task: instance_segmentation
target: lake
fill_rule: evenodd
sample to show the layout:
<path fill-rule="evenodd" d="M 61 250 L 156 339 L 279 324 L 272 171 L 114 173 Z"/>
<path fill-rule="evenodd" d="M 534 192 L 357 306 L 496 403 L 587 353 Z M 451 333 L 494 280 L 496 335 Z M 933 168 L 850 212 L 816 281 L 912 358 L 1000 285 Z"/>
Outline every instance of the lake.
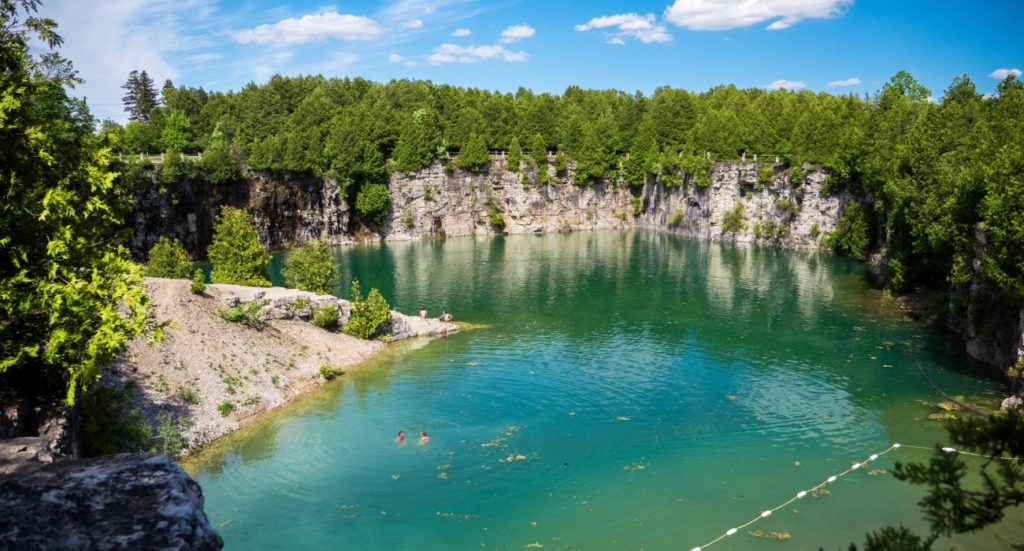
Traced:
<path fill-rule="evenodd" d="M 870 286 L 865 265 L 823 254 L 690 239 L 649 231 L 595 231 L 561 234 L 437 240 L 335 248 L 346 297 L 350 276 L 359 277 L 364 291 L 377 286 L 395 309 L 412 314 L 423 306 L 435 317 L 444 309 L 476 328 L 442 339 L 402 342 L 368 363 L 204 450 L 185 465 L 204 489 L 207 513 L 231 549 L 329 548 L 370 549 L 693 549 L 897 442 L 905 445 L 708 548 L 714 549 L 842 549 L 888 523 L 925 530 L 916 502 L 924 492 L 890 476 L 894 461 L 926 460 L 931 451 L 907 448 L 945 442 L 943 423 L 927 419 L 941 399 L 920 375 L 916 362 L 947 392 L 990 407 L 1007 391 L 993 370 L 968 361 L 958 338 L 906 318 L 889 298 Z M 995 534 L 1013 529 L 1009 524 L 990 533 L 954 541 L 971 549 L 1003 549 Z M 281 285 L 281 253 L 272 262 L 273 282 Z M 393 442 L 399 429 L 409 434 L 407 444 Z M 419 445 L 419 432 L 428 431 L 431 442 Z"/>

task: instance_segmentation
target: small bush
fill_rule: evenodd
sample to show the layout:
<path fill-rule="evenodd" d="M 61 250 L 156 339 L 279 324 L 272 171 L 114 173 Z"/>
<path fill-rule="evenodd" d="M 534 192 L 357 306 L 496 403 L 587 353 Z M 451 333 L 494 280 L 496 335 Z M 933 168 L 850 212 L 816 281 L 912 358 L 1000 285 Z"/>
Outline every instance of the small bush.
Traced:
<path fill-rule="evenodd" d="M 743 206 L 741 201 L 737 201 L 734 208 L 725 214 L 722 223 L 722 232 L 737 234 L 745 229 L 746 225 L 744 214 Z"/>
<path fill-rule="evenodd" d="M 411 205 L 407 205 L 403 210 L 402 220 L 404 228 L 408 230 L 413 228 L 414 224 L 412 213 Z"/>
<path fill-rule="evenodd" d="M 762 190 L 766 188 L 773 180 L 775 175 L 773 167 L 769 166 L 761 166 L 758 172 L 758 182 L 757 189 Z"/>
<path fill-rule="evenodd" d="M 693 177 L 693 182 L 700 187 L 707 187 L 710 183 L 710 172 L 713 166 L 711 161 L 702 156 L 690 155 L 684 157 L 679 161 L 685 172 Z"/>
<path fill-rule="evenodd" d="M 115 453 L 145 451 L 152 432 L 150 425 L 144 419 L 133 401 L 135 389 L 134 383 L 128 383 L 121 390 L 96 386 L 80 397 L 81 419 L 82 453 L 86 458 Z"/>
<path fill-rule="evenodd" d="M 834 230 L 827 240 L 828 245 L 838 254 L 848 254 L 854 258 L 864 260 L 867 255 L 869 240 L 869 223 L 863 208 L 859 203 L 851 202 L 845 206 L 841 217 Z"/>
<path fill-rule="evenodd" d="M 433 189 L 431 186 L 427 186 L 424 190 L 424 198 L 423 198 L 425 202 L 429 202 L 433 200 Z"/>
<path fill-rule="evenodd" d="M 206 288 L 205 278 L 202 271 L 197 269 L 192 274 L 190 286 L 191 292 L 194 294 L 202 294 L 205 292 Z"/>
<path fill-rule="evenodd" d="M 802 167 L 802 163 L 798 162 L 792 167 L 790 176 L 790 180 L 791 184 L 795 187 L 800 187 L 803 185 L 805 176 L 804 171 Z"/>
<path fill-rule="evenodd" d="M 270 286 L 266 273 L 270 257 L 260 242 L 256 229 L 245 211 L 232 207 L 224 206 L 218 218 L 208 255 L 212 265 L 211 282 L 257 286 Z"/>
<path fill-rule="evenodd" d="M 372 289 L 368 297 L 364 299 L 357 279 L 353 279 L 351 290 L 352 294 L 352 309 L 350 317 L 343 330 L 347 334 L 363 339 L 370 339 L 379 333 L 384 323 L 390 320 L 390 307 L 377 288 Z"/>
<path fill-rule="evenodd" d="M 643 209 L 643 202 L 641 197 L 635 196 L 631 196 L 630 200 L 632 207 L 632 213 L 634 217 L 639 216 Z"/>
<path fill-rule="evenodd" d="M 329 294 L 333 289 L 334 283 L 338 276 L 338 271 L 333 258 L 326 244 L 321 241 L 306 243 L 299 247 L 290 251 L 285 260 L 283 274 L 288 285 L 297 289 L 322 294 Z"/>
<path fill-rule="evenodd" d="M 338 308 L 335 306 L 326 306 L 324 307 L 319 307 L 314 309 L 312 322 L 315 326 L 332 331 L 338 328 L 339 318 Z"/>
<path fill-rule="evenodd" d="M 390 199 L 387 186 L 380 184 L 367 184 L 359 192 L 356 198 L 356 210 L 360 213 L 365 216 L 367 220 L 374 224 L 379 225 L 383 224 L 387 216 L 390 203 Z"/>
<path fill-rule="evenodd" d="M 319 373 L 325 380 L 329 381 L 335 378 L 344 374 L 343 368 L 332 366 L 329 364 L 322 364 L 319 368 Z"/>
<path fill-rule="evenodd" d="M 505 225 L 505 220 L 496 202 L 492 198 L 488 203 L 489 207 L 488 216 L 488 220 L 491 225 L 497 228 L 503 228 Z"/>
<path fill-rule="evenodd" d="M 821 235 L 821 231 L 819 226 L 816 222 L 815 224 L 813 224 L 809 230 L 809 236 L 813 239 L 817 239 Z"/>
<path fill-rule="evenodd" d="M 168 455 L 173 457 L 179 455 L 186 445 L 186 441 L 181 432 L 192 424 L 188 419 L 175 416 L 169 412 L 162 411 L 157 414 L 157 424 L 156 428 L 154 451 Z"/>
<path fill-rule="evenodd" d="M 186 385 L 179 388 L 179 393 L 183 401 L 189 404 L 194 405 L 199 404 L 199 397 L 197 392 L 191 385 Z"/>
<path fill-rule="evenodd" d="M 683 220 L 684 214 L 682 211 L 676 211 L 669 217 L 668 224 L 671 226 L 678 226 L 681 222 Z"/>
<path fill-rule="evenodd" d="M 235 323 L 240 323 L 248 325 L 260 325 L 257 316 L 261 308 L 258 302 L 250 302 L 248 303 L 241 303 L 233 307 L 218 310 L 218 314 L 225 320 Z"/>
<path fill-rule="evenodd" d="M 223 418 L 231 414 L 236 408 L 235 404 L 231 400 L 227 400 L 220 403 L 217 407 L 218 411 Z"/>
<path fill-rule="evenodd" d="M 178 279 L 188 279 L 192 271 L 192 265 L 185 250 L 179 241 L 161 236 L 150 250 L 149 259 L 145 266 L 145 276 Z"/>
<path fill-rule="evenodd" d="M 277 387 L 279 383 L 279 375 L 275 374 L 271 377 L 271 384 L 275 387 Z"/>

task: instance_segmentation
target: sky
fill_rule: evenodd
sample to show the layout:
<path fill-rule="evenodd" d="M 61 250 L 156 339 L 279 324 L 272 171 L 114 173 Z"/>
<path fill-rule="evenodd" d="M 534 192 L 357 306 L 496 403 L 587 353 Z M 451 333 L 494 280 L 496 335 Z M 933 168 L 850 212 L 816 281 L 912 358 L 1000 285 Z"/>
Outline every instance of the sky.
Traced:
<path fill-rule="evenodd" d="M 459 86 L 508 91 L 524 87 L 537 92 L 561 93 L 567 86 L 646 92 L 665 85 L 700 92 L 720 84 L 862 94 L 875 92 L 898 70 L 908 70 L 939 99 L 955 75 L 968 74 L 982 92 L 991 93 L 1001 78 L 1024 70 L 1024 42 L 1019 31 L 1024 19 L 1024 0 L 673 0 L 618 2 L 602 0 L 359 0 L 332 4 L 300 0 L 43 0 L 40 15 L 54 18 L 65 41 L 61 53 L 72 60 L 84 81 L 72 94 L 87 98 L 95 117 L 125 121 L 120 88 L 132 69 L 146 70 L 159 87 L 166 78 L 178 84 L 218 91 L 238 90 L 249 82 L 263 82 L 273 75 L 321 74 L 327 77 L 361 77 L 380 82 L 396 79 L 422 79 Z"/>

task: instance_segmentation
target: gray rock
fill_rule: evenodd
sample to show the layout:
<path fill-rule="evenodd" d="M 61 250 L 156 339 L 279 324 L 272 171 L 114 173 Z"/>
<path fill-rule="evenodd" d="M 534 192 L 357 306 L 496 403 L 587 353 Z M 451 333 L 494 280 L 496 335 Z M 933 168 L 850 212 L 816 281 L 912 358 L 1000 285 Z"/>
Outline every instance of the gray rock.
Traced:
<path fill-rule="evenodd" d="M 180 467 L 163 455 L 118 454 L 92 459 L 66 461 L 38 467 L 27 474 L 0 479 L 0 549 L 136 549 L 215 550 L 223 547 L 222 539 L 211 526 L 203 510 L 204 501 L 201 489 Z"/>

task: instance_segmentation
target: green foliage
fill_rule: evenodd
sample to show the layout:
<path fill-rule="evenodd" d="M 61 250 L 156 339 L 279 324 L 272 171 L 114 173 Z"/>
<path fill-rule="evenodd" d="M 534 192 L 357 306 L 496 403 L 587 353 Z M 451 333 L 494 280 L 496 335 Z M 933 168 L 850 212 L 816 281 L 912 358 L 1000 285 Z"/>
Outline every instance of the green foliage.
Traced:
<path fill-rule="evenodd" d="M 154 277 L 178 279 L 188 279 L 192 272 L 193 268 L 186 252 L 179 241 L 161 236 L 150 250 L 149 259 L 144 270 L 146 277 Z"/>
<path fill-rule="evenodd" d="M 118 234 L 130 198 L 127 190 L 115 184 L 116 175 L 108 171 L 110 152 L 99 148 L 93 133 L 93 119 L 84 102 L 66 97 L 63 78 L 45 79 L 29 55 L 29 41 L 36 41 L 44 49 L 61 44 L 53 20 L 31 16 L 37 2 L 0 2 L 0 141 L 0 179 L 3 189 L 0 205 L 0 343 L 0 377 L 21 376 L 39 382 L 38 390 L 64 389 L 68 403 L 74 403 L 77 392 L 90 385 L 133 335 L 139 334 L 147 318 L 140 268 L 130 262 Z"/>
<path fill-rule="evenodd" d="M 145 451 L 152 432 L 150 425 L 144 419 L 135 404 L 133 399 L 136 388 L 134 383 L 128 383 L 123 388 L 93 387 L 80 396 L 82 455 L 88 457 L 117 453 Z"/>
<path fill-rule="evenodd" d="M 192 141 L 189 121 L 186 114 L 178 110 L 173 110 L 166 120 L 161 135 L 161 141 L 164 148 L 183 151 L 190 147 Z"/>
<path fill-rule="evenodd" d="M 193 294 L 203 294 L 206 289 L 205 277 L 202 271 L 197 268 L 192 274 L 190 284 L 190 289 Z"/>
<path fill-rule="evenodd" d="M 217 409 L 219 413 L 222 417 L 226 417 L 236 410 L 236 405 L 231 400 L 226 400 L 217 405 Z"/>
<path fill-rule="evenodd" d="M 693 183 L 700 187 L 707 187 L 710 183 L 710 172 L 714 163 L 702 156 L 690 155 L 685 155 L 680 160 L 680 164 L 685 172 L 693 178 Z"/>
<path fill-rule="evenodd" d="M 319 373 L 323 379 L 329 381 L 335 378 L 344 374 L 344 370 L 340 367 L 333 366 L 329 364 L 322 364 L 319 368 Z"/>
<path fill-rule="evenodd" d="M 669 217 L 668 222 L 669 226 L 678 226 L 682 221 L 684 217 L 684 213 L 681 211 L 676 211 Z"/>
<path fill-rule="evenodd" d="M 199 395 L 193 386 L 189 385 L 184 385 L 179 390 L 179 394 L 182 400 L 186 403 L 192 405 L 198 405 L 200 401 Z"/>
<path fill-rule="evenodd" d="M 899 528 L 887 527 L 867 535 L 864 550 L 869 551 L 929 551 L 933 542 L 924 540 L 905 527 L 901 526 Z"/>
<path fill-rule="evenodd" d="M 339 274 L 333 258 L 326 244 L 320 240 L 315 242 L 308 242 L 297 248 L 291 250 L 285 260 L 283 272 L 287 285 L 297 289 L 325 295 L 330 293 Z"/>
<path fill-rule="evenodd" d="M 479 173 L 486 167 L 490 160 L 490 156 L 485 143 L 483 137 L 475 132 L 471 132 L 465 145 L 460 151 L 457 160 L 457 165 L 461 168 L 475 173 Z"/>
<path fill-rule="evenodd" d="M 225 320 L 235 323 L 240 323 L 248 325 L 255 325 L 259 324 L 257 317 L 261 308 L 258 302 L 249 302 L 247 303 L 240 303 L 234 307 L 226 308 L 218 310 L 218 314 Z"/>
<path fill-rule="evenodd" d="M 543 137 L 540 133 L 534 133 L 531 137 L 529 143 L 530 156 L 536 166 L 538 173 L 542 173 L 547 174 L 548 158 L 548 151 L 546 143 Z"/>
<path fill-rule="evenodd" d="M 145 70 L 140 72 L 132 69 L 125 85 L 120 86 L 126 91 L 123 101 L 125 105 L 125 111 L 128 112 L 132 121 L 149 121 L 151 113 L 158 103 L 156 88 L 154 83 Z"/>
<path fill-rule="evenodd" d="M 844 207 L 842 215 L 834 230 L 828 238 L 828 245 L 839 254 L 848 254 L 854 258 L 862 260 L 866 258 L 869 244 L 869 236 L 870 226 L 865 211 L 859 203 L 851 202 Z"/>
<path fill-rule="evenodd" d="M 385 323 L 390 320 L 390 307 L 377 288 L 371 289 L 368 297 L 364 298 L 357 279 L 353 279 L 351 289 L 352 310 L 349 318 L 343 329 L 344 333 L 363 339 L 369 339 L 379 334 Z"/>
<path fill-rule="evenodd" d="M 378 225 L 383 224 L 387 216 L 390 203 L 390 199 L 387 186 L 380 184 L 369 184 L 359 191 L 356 201 L 356 209 L 372 223 Z"/>
<path fill-rule="evenodd" d="M 802 162 L 798 162 L 793 165 L 791 169 L 790 176 L 790 182 L 793 187 L 800 187 L 803 185 L 805 176 Z"/>
<path fill-rule="evenodd" d="M 161 411 L 156 415 L 156 430 L 153 436 L 154 442 L 153 451 L 174 457 L 178 456 L 188 443 L 182 434 L 183 430 L 189 427 L 191 423 L 187 418 L 174 416 L 171 412 Z"/>
<path fill-rule="evenodd" d="M 408 230 L 412 229 L 414 226 L 414 222 L 412 212 L 411 204 L 407 204 L 403 210 L 402 219 L 403 227 Z"/>
<path fill-rule="evenodd" d="M 520 171 L 520 165 L 523 159 L 523 154 L 521 146 L 517 137 L 513 136 L 508 149 L 507 160 L 506 166 L 509 171 L 516 172 Z"/>
<path fill-rule="evenodd" d="M 434 160 L 438 146 L 440 142 L 436 132 L 436 123 L 432 112 L 424 107 L 415 111 L 411 116 L 407 117 L 401 127 L 398 139 L 393 154 L 396 168 L 403 172 L 413 172 L 425 167 Z"/>
<path fill-rule="evenodd" d="M 488 201 L 488 222 L 493 226 L 499 229 L 505 227 L 505 221 L 502 213 L 499 207 L 495 201 L 492 199 Z"/>
<path fill-rule="evenodd" d="M 743 231 L 746 227 L 746 222 L 744 216 L 744 209 L 741 201 L 737 200 L 733 209 L 725 214 L 722 221 L 722 233 L 728 233 L 737 234 Z"/>
<path fill-rule="evenodd" d="M 560 149 L 556 154 L 555 165 L 556 169 L 556 173 L 560 174 L 564 174 L 568 169 L 568 160 L 566 155 Z"/>
<path fill-rule="evenodd" d="M 255 228 L 244 211 L 232 207 L 224 206 L 221 211 L 214 229 L 212 241 L 208 251 L 209 259 L 213 267 L 211 277 L 212 283 L 224 283 L 255 286 L 269 286 L 270 283 L 266 276 L 270 255 L 260 243 Z"/>
<path fill-rule="evenodd" d="M 816 222 L 815 224 L 813 224 L 809 230 L 809 236 L 813 239 L 817 239 L 821 235 L 821 231 L 819 226 Z"/>
<path fill-rule="evenodd" d="M 164 159 L 160 166 L 160 181 L 167 185 L 176 183 L 183 179 L 187 173 L 187 167 L 185 161 L 182 159 L 181 152 L 175 149 L 167 149 L 164 154 Z"/>
<path fill-rule="evenodd" d="M 758 171 L 758 189 L 763 189 L 769 185 L 773 180 L 775 176 L 774 167 L 770 166 L 761 166 Z"/>
<path fill-rule="evenodd" d="M 643 201 L 641 197 L 631 195 L 630 200 L 632 207 L 632 213 L 634 217 L 639 216 L 643 209 Z"/>
<path fill-rule="evenodd" d="M 326 330 L 333 331 L 337 329 L 339 322 L 339 314 L 337 306 L 326 306 L 322 307 L 314 308 L 312 323 L 316 326 Z"/>
<path fill-rule="evenodd" d="M 231 154 L 231 147 L 217 130 L 207 146 L 200 161 L 200 166 L 213 184 L 224 184 L 238 180 L 241 176 L 237 163 Z"/>

